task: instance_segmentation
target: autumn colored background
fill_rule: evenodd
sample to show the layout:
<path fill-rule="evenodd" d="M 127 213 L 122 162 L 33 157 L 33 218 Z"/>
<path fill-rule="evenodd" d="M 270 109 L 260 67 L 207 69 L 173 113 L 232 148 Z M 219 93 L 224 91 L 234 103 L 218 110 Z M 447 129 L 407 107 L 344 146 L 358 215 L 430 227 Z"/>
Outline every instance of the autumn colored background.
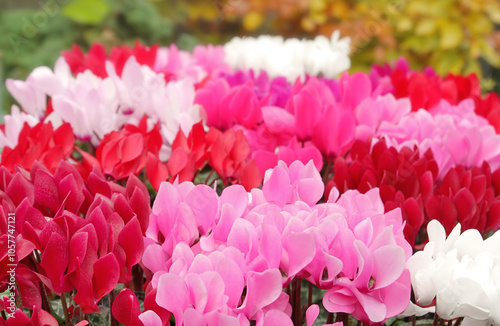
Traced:
<path fill-rule="evenodd" d="M 44 65 L 51 67 L 61 52 L 76 43 L 86 50 L 95 42 L 99 42 L 109 49 L 114 45 L 131 44 L 137 39 L 146 44 L 159 43 L 163 45 L 174 43 L 182 49 L 191 50 L 195 44 L 222 44 L 235 36 L 268 34 L 288 37 L 311 38 L 319 34 L 330 36 L 334 29 L 341 30 L 341 36 L 351 36 L 352 71 L 367 71 L 372 64 L 388 62 L 402 56 L 406 57 L 414 69 L 422 69 L 429 65 L 435 68 L 438 74 L 467 74 L 473 71 L 480 76 L 482 91 L 500 91 L 500 3 L 496 0 L 354 0 L 274 0 L 142 0 L 1 0 L 0 5 L 0 100 L 2 112 L 8 112 L 13 101 L 3 87 L 5 78 L 24 79 L 33 68 Z"/>

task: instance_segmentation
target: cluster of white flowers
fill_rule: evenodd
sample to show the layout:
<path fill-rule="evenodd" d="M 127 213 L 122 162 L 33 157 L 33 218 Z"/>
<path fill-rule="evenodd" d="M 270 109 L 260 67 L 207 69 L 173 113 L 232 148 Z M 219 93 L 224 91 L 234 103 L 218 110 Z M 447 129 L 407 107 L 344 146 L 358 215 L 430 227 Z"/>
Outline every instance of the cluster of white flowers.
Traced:
<path fill-rule="evenodd" d="M 429 305 L 436 298 L 436 311 L 440 318 L 449 320 L 464 316 L 463 325 L 500 325 L 500 230 L 484 241 L 479 232 L 475 229 L 467 230 L 460 234 L 460 223 L 456 226 L 447 238 L 444 228 L 438 221 L 432 220 L 428 225 L 429 242 L 425 246 L 424 250 L 416 253 L 408 260 L 407 266 L 411 274 L 411 280 L 416 302 L 421 305 Z"/>
<path fill-rule="evenodd" d="M 350 60 L 348 55 L 350 50 L 350 38 L 347 37 L 340 39 L 340 33 L 336 30 L 329 39 L 324 36 L 318 36 L 313 40 L 300 40 L 295 38 L 285 39 L 280 36 L 261 36 L 257 38 L 243 37 L 245 38 L 235 37 L 225 45 L 226 61 L 233 69 L 252 69 L 256 71 L 266 71 L 270 77 L 284 76 L 292 83 L 299 77 L 304 78 L 305 75 L 322 76 L 329 78 L 333 78 L 350 68 Z"/>
<path fill-rule="evenodd" d="M 170 147 L 180 126 L 186 134 L 190 131 L 192 125 L 201 120 L 201 107 L 193 103 L 195 90 L 192 82 L 187 80 L 173 81 L 167 84 L 163 73 L 156 73 L 149 66 L 139 64 L 134 57 L 130 57 L 124 65 L 122 75 L 118 76 L 112 63 L 106 62 L 107 78 L 102 78 L 95 75 L 89 70 L 74 76 L 63 57 L 57 60 L 54 70 L 47 67 L 38 67 L 28 77 L 26 81 L 8 79 L 5 85 L 27 114 L 22 113 L 14 106 L 12 115 L 4 118 L 12 126 L 6 129 L 6 134 L 0 134 L 0 146 L 15 146 L 19 134 L 25 121 L 33 125 L 45 115 L 47 96 L 51 98 L 54 112 L 47 117 L 44 121 L 52 121 L 55 128 L 64 121 L 70 123 L 76 136 L 85 140 L 90 140 L 95 146 L 109 132 L 119 129 L 124 123 L 137 124 L 145 114 L 148 118 L 151 126 L 159 121 L 164 143 L 160 156 L 161 160 L 168 160 L 170 153 Z"/>

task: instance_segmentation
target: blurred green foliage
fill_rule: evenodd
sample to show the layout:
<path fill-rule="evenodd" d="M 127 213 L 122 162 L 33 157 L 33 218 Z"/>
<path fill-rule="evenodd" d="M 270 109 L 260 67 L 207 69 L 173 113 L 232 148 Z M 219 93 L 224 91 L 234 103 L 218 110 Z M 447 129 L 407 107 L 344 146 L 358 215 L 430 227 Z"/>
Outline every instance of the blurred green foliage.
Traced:
<path fill-rule="evenodd" d="M 13 100 L 4 88 L 6 78 L 23 79 L 37 66 L 53 66 L 55 61 L 62 51 L 71 49 L 72 44 L 79 44 L 85 52 L 95 42 L 101 43 L 108 49 L 115 45 L 132 44 L 138 39 L 145 44 L 159 43 L 164 44 L 175 42 L 172 21 L 165 17 L 160 16 L 156 8 L 149 1 L 121 0 L 50 0 L 42 2 L 33 1 L 34 7 L 30 8 L 2 10 L 0 3 L 0 55 L 3 73 L 0 74 L 2 84 L 0 88 L 3 112 L 9 112 Z M 191 39 L 191 44 L 200 41 Z"/>

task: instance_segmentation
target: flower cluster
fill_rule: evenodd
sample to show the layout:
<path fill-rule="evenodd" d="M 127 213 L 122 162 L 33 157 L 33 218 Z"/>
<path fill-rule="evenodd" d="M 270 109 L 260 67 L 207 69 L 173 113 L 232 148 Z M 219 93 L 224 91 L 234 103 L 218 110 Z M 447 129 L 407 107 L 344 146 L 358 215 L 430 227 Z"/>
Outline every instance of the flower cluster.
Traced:
<path fill-rule="evenodd" d="M 224 46 L 198 46 L 191 52 L 181 51 L 174 45 L 167 47 L 135 45 L 112 48 L 109 54 L 97 43 L 86 53 L 76 46 L 57 60 L 54 70 L 38 66 L 25 81 L 7 79 L 7 88 L 22 108 L 14 105 L 0 130 L 0 243 L 15 242 L 15 259 L 5 245 L 0 250 L 0 291 L 16 297 L 17 312 L 5 321 L 6 300 L 0 301 L 1 324 L 54 324 L 64 318 L 67 325 L 83 325 L 108 302 L 112 324 L 139 325 L 288 325 L 348 323 L 350 318 L 376 326 L 397 315 L 430 311 L 433 307 L 443 321 L 463 317 L 469 322 L 500 323 L 497 306 L 497 232 L 500 228 L 500 101 L 495 94 L 481 95 L 476 75 L 440 77 L 430 67 L 423 72 L 411 70 L 403 58 L 393 65 L 374 66 L 369 73 L 341 73 L 350 65 L 343 47 L 347 41 L 334 34 L 331 40 L 320 38 L 307 42 L 269 38 L 235 39 Z M 49 315 L 53 301 L 60 301 L 65 316 Z M 7 266 L 16 265 L 15 287 L 11 286 Z M 301 299 L 303 286 L 310 287 L 306 305 Z M 268 54 L 270 47 L 283 54 L 276 58 Z M 467 230 L 460 237 L 456 224 Z M 475 294 L 466 300 L 463 293 Z"/>
<path fill-rule="evenodd" d="M 429 241 L 423 250 L 418 252 L 408 260 L 407 265 L 411 273 L 411 280 L 416 302 L 422 305 L 429 305 L 434 299 L 436 304 L 436 312 L 442 319 L 451 320 L 460 317 L 464 318 L 464 323 L 479 325 L 498 325 L 500 321 L 500 316 L 498 308 L 498 301 L 500 297 L 500 284 L 498 274 L 500 267 L 499 262 L 500 232 L 497 232 L 492 236 L 484 241 L 477 230 L 471 229 L 460 234 L 461 228 L 459 223 L 447 237 L 443 227 L 438 221 L 431 221 L 428 226 Z"/>
<path fill-rule="evenodd" d="M 132 268 L 141 261 L 143 251 L 142 237 L 147 228 L 149 217 L 149 195 L 143 183 L 133 175 L 128 180 L 125 187 L 110 182 L 95 168 L 84 180 L 75 166 L 63 160 L 57 166 L 53 174 L 41 163 L 35 162 L 29 172 L 19 166 L 13 174 L 4 167 L 0 167 L 2 202 L 1 215 L 2 243 L 7 243 L 8 234 L 16 238 L 16 280 L 23 307 L 30 309 L 40 309 L 49 310 L 46 293 L 47 289 L 59 295 L 76 291 L 72 299 L 85 314 L 100 310 L 96 304 L 100 299 L 114 289 L 118 282 L 123 283 L 132 281 Z M 7 267 L 9 263 L 7 255 L 2 255 L 0 263 L 1 286 L 4 291 L 7 283 Z M 15 213 L 15 235 L 7 230 L 7 218 L 10 212 Z"/>
<path fill-rule="evenodd" d="M 334 31 L 330 39 L 324 36 L 318 36 L 313 40 L 284 39 L 278 36 L 261 36 L 257 38 L 244 37 L 244 38 L 235 37 L 224 46 L 229 65 L 234 69 L 251 69 L 257 71 L 266 71 L 271 77 L 284 76 L 291 82 L 309 75 L 315 76 L 322 75 L 328 78 L 333 78 L 350 68 L 350 61 L 348 56 L 350 49 L 350 38 L 340 39 L 340 32 Z"/>
<path fill-rule="evenodd" d="M 244 320 L 273 325 L 269 320 L 284 325 L 291 325 L 292 304 L 296 315 L 302 304 L 282 290 L 292 284 L 297 292 L 297 284 L 302 278 L 327 291 L 322 303 L 328 311 L 351 313 L 355 318 L 367 322 L 381 322 L 401 312 L 408 304 L 410 296 L 409 273 L 404 264 L 411 255 L 411 248 L 404 238 L 401 214 L 398 209 L 384 214 L 377 188 L 364 195 L 356 191 L 348 192 L 335 201 L 316 205 L 324 191 L 321 177 L 311 162 L 305 166 L 297 160 L 288 167 L 281 161 L 275 169 L 267 170 L 262 189 L 253 189 L 249 195 L 240 185 L 226 187 L 220 196 L 208 186 L 186 183 L 162 183 L 154 204 L 145 240 L 144 265 L 153 272 L 152 286 L 156 291 L 156 303 L 175 315 L 176 325 L 212 323 L 222 318 L 229 323 L 241 324 Z"/>

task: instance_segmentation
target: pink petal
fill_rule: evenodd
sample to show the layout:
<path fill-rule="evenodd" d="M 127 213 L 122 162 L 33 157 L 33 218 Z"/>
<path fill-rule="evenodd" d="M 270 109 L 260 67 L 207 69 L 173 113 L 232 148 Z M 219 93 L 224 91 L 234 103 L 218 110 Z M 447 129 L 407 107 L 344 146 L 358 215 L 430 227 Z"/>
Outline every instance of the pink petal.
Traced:
<path fill-rule="evenodd" d="M 317 318 L 319 314 L 319 306 L 316 304 L 312 304 L 306 311 L 306 322 L 307 326 L 312 326 L 314 322 Z"/>
<path fill-rule="evenodd" d="M 266 261 L 269 268 L 278 268 L 281 258 L 282 254 L 282 250 L 281 235 L 275 227 L 271 225 L 266 224 L 262 224 L 262 236 L 261 240 L 259 244 L 259 252 Z"/>
<path fill-rule="evenodd" d="M 156 299 L 157 304 L 169 311 L 173 312 L 176 321 L 176 325 L 182 325 L 183 321 L 183 312 L 187 309 L 189 300 L 188 297 L 188 290 L 184 280 L 175 274 L 167 273 L 160 276 L 158 283 Z"/>
<path fill-rule="evenodd" d="M 293 324 L 289 316 L 284 313 L 284 312 L 277 310 L 270 310 L 270 311 L 266 313 L 264 318 L 263 325 L 264 326 L 271 326 L 278 325 L 289 326 L 293 326 Z"/>
<path fill-rule="evenodd" d="M 283 205 L 287 203 L 292 193 L 292 188 L 290 183 L 290 179 L 286 170 L 282 166 L 278 166 L 273 170 L 268 171 L 263 186 L 262 190 L 268 202 L 275 203 L 279 205 Z M 268 173 L 270 173 L 269 177 L 267 177 Z"/>
<path fill-rule="evenodd" d="M 374 288 L 376 289 L 385 287 L 393 283 L 400 277 L 405 267 L 405 255 L 404 251 L 401 247 L 394 245 L 389 245 L 387 246 L 381 247 L 373 252 L 373 257 L 374 263 L 372 276 L 375 280 Z"/>
<path fill-rule="evenodd" d="M 297 233 L 291 233 L 285 240 L 285 248 L 288 253 L 289 259 L 289 264 L 287 273 L 289 277 L 295 275 L 298 273 L 306 266 L 312 261 L 316 253 L 316 245 L 313 235 L 303 232 L 299 232 Z"/>
<path fill-rule="evenodd" d="M 184 313 L 184 326 L 205 326 L 208 324 L 207 323 L 204 316 L 198 311 L 192 308 L 188 308 Z"/>

